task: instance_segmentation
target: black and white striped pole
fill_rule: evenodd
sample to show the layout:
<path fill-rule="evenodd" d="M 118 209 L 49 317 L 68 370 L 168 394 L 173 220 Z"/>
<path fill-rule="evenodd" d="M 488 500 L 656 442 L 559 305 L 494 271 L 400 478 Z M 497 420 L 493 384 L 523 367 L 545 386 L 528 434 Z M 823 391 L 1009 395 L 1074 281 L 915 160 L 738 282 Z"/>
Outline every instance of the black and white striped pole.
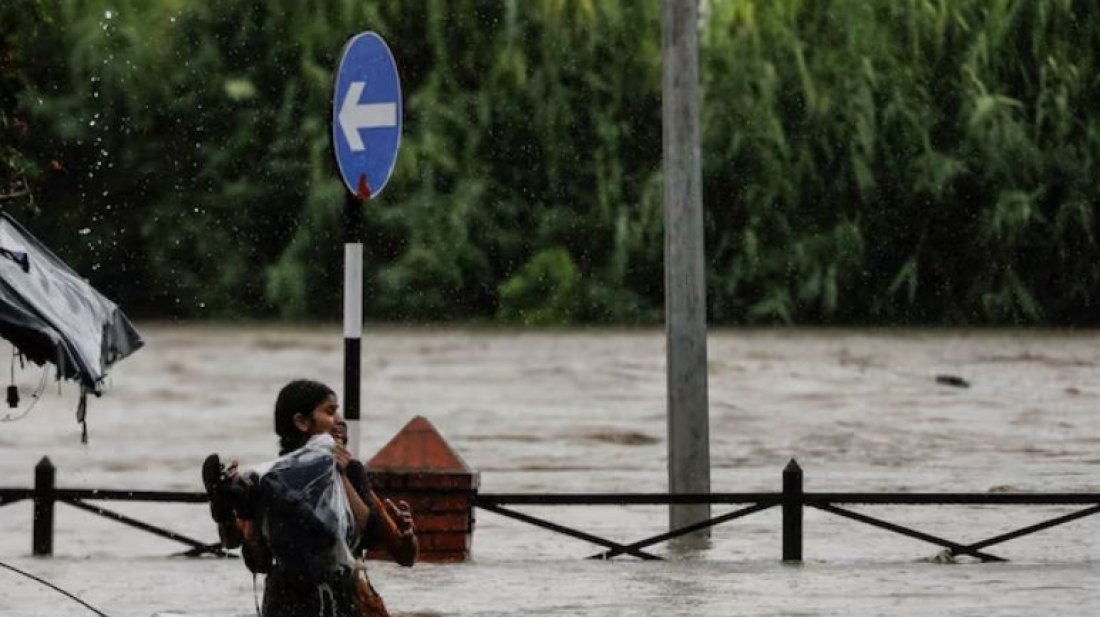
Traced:
<path fill-rule="evenodd" d="M 363 32 L 349 39 L 344 46 L 335 72 L 332 108 L 332 143 L 339 173 L 349 192 L 345 199 L 344 218 L 345 240 L 344 263 L 344 380 L 343 407 L 348 426 L 349 449 L 355 458 L 359 456 L 363 303 L 363 256 L 364 208 L 366 203 L 380 194 L 393 171 L 400 142 L 402 111 L 400 82 L 394 57 L 383 39 L 374 32 Z"/>
<path fill-rule="evenodd" d="M 363 208 L 365 200 L 356 195 L 348 195 L 345 202 L 344 285 L 343 329 L 344 333 L 344 362 L 343 407 L 348 429 L 348 442 L 352 455 L 357 458 L 359 454 L 360 432 L 361 375 L 363 306 Z"/>

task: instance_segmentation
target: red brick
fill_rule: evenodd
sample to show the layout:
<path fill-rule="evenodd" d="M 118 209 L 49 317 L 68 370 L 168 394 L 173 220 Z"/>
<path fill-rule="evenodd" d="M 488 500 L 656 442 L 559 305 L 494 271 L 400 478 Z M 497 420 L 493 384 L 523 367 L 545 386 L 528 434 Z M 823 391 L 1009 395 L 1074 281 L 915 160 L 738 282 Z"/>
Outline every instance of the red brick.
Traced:
<path fill-rule="evenodd" d="M 432 512 L 471 511 L 473 507 L 473 499 L 472 495 L 440 494 L 431 498 L 430 502 L 430 506 L 426 511 Z"/>
<path fill-rule="evenodd" d="M 431 563 L 454 563 L 467 561 L 469 558 L 469 552 L 464 550 L 462 551 L 438 551 L 421 554 L 418 560 L 422 562 Z"/>
<path fill-rule="evenodd" d="M 408 503 L 414 515 L 432 513 L 465 512 L 470 511 L 473 506 L 473 496 L 468 494 L 429 493 L 421 492 L 413 493 L 385 490 L 376 490 L 376 494 L 383 500 L 388 498 L 396 503 L 402 501 Z"/>
<path fill-rule="evenodd" d="M 418 561 L 436 563 L 447 563 L 465 561 L 469 556 L 471 538 L 469 534 L 461 532 L 452 533 L 417 533 L 420 549 Z M 384 548 L 367 551 L 366 559 L 388 561 L 393 560 Z"/>
<path fill-rule="evenodd" d="M 467 560 L 472 540 L 473 510 L 480 479 L 453 450 L 426 419 L 416 416 L 367 463 L 370 480 L 380 498 L 409 503 L 417 526 L 422 560 L 430 562 L 451 562 Z M 374 551 L 367 556 L 372 559 L 387 558 L 384 552 Z"/>
<path fill-rule="evenodd" d="M 393 491 L 375 490 L 381 500 L 389 499 L 396 503 L 403 501 L 409 504 L 409 506 L 414 515 L 425 512 L 429 512 L 435 500 L 434 496 L 422 494 L 417 494 L 413 495 L 406 493 Z"/>
<path fill-rule="evenodd" d="M 381 489 L 406 489 L 408 474 L 384 473 L 370 473 L 368 476 L 370 483 L 373 487 Z"/>
<path fill-rule="evenodd" d="M 449 514 L 428 514 L 415 516 L 415 525 L 418 530 L 426 532 L 468 532 L 470 529 L 470 522 L 468 514 L 464 512 Z"/>
<path fill-rule="evenodd" d="M 407 476 L 406 484 L 409 488 L 422 489 L 469 489 L 478 487 L 478 474 L 450 474 L 422 473 L 412 473 Z"/>
<path fill-rule="evenodd" d="M 470 534 L 459 532 L 442 532 L 440 533 L 429 533 L 417 534 L 419 539 L 422 552 L 429 553 L 444 551 L 468 551 L 470 547 Z"/>

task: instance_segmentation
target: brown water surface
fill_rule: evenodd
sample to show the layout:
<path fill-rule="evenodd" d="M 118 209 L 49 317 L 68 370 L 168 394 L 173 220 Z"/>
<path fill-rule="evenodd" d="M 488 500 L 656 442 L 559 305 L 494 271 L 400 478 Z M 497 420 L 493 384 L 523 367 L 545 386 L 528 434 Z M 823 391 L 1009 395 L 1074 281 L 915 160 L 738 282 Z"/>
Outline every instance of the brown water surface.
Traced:
<path fill-rule="evenodd" d="M 1094 332 L 795 330 L 712 331 L 709 341 L 712 483 L 715 491 L 777 491 L 787 460 L 798 458 L 810 491 L 1100 492 L 1099 336 Z M 1098 519 L 1088 518 L 995 548 L 1009 564 L 931 564 L 938 548 L 812 510 L 806 512 L 805 565 L 780 565 L 779 512 L 770 510 L 716 528 L 708 550 L 684 554 L 652 549 L 673 559 L 663 563 L 585 561 L 598 547 L 478 511 L 473 563 L 408 569 L 376 563 L 371 574 L 392 608 L 410 615 L 856 615 L 1089 615 L 1096 598 Z M 481 475 L 484 492 L 664 491 L 666 484 L 664 334 L 659 330 L 532 331 L 440 328 L 399 329 L 367 327 L 364 338 L 362 455 L 370 456 L 413 416 L 425 415 Z M 0 424 L 0 486 L 30 487 L 35 463 L 45 454 L 55 463 L 60 487 L 199 490 L 198 465 L 212 450 L 246 462 L 269 460 L 275 451 L 270 408 L 283 382 L 304 375 L 342 388 L 342 337 L 338 327 L 151 325 L 141 327 L 148 346 L 116 367 L 106 396 L 89 401 L 90 444 L 79 443 L 75 388 L 51 386 L 27 418 Z M 0 560 L 37 573 L 115 616 L 253 614 L 252 580 L 239 561 L 165 557 L 181 546 L 65 506 L 58 505 L 54 559 L 30 558 L 31 508 L 26 501 L 0 508 Z M 1074 510 L 1055 507 L 877 507 L 859 511 L 968 543 Z M 626 543 L 666 530 L 666 511 L 653 507 L 542 507 L 523 510 Z M 89 611 L 38 585 L 0 569 L 0 616 L 90 615 Z M 215 537 L 204 506 L 114 503 L 107 507 L 199 539 Z M 26 370 L 17 376 L 26 398 L 40 373 Z"/>

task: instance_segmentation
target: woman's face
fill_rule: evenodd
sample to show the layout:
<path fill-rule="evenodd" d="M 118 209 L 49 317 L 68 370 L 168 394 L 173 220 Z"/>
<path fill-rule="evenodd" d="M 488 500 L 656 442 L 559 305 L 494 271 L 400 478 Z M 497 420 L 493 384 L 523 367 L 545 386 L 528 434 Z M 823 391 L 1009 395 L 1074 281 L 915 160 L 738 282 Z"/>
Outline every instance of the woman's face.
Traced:
<path fill-rule="evenodd" d="M 338 413 L 332 431 L 332 435 L 339 444 L 346 446 L 348 442 L 347 426 L 346 423 Z"/>
<path fill-rule="evenodd" d="M 323 434 L 331 433 L 336 425 L 338 418 L 338 405 L 336 397 L 333 393 L 325 399 L 313 409 L 308 419 L 300 415 L 305 421 L 297 426 L 311 436 Z"/>

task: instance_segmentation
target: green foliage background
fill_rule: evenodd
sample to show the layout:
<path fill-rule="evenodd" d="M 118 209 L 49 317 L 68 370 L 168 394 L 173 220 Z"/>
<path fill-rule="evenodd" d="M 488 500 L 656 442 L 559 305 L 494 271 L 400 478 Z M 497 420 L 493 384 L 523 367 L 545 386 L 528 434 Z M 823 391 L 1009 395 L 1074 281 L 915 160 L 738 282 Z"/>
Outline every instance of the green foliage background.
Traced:
<path fill-rule="evenodd" d="M 0 193 L 26 178 L 33 197 L 8 197 L 3 205 L 135 316 L 331 319 L 340 314 L 343 188 L 333 170 L 329 140 L 331 71 L 344 40 L 366 28 L 386 36 L 397 56 L 405 93 L 405 128 L 397 169 L 381 197 L 367 206 L 366 311 L 369 319 L 421 321 L 492 319 L 544 324 L 658 322 L 663 308 L 659 1 L 535 0 L 283 0 L 257 3 L 208 0 L 13 0 L 0 6 Z M 710 0 L 703 4 L 700 35 L 709 318 L 712 323 L 936 324 L 1096 324 L 1100 276 L 1096 214 L 1100 157 L 1100 0 Z"/>

